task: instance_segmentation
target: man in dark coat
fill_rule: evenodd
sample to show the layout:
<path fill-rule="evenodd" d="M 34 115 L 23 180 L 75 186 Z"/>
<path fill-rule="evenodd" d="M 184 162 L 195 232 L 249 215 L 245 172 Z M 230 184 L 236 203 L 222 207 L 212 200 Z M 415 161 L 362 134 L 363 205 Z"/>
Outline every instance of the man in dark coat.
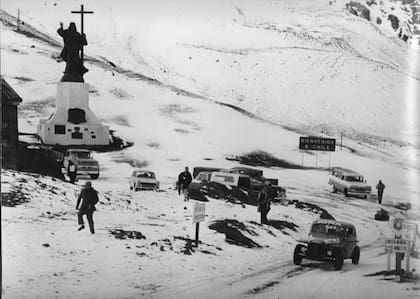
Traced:
<path fill-rule="evenodd" d="M 69 160 L 68 169 L 68 175 L 71 183 L 74 184 L 76 180 L 77 174 L 77 167 L 75 163 L 73 161 Z"/>
<path fill-rule="evenodd" d="M 376 186 L 377 191 L 378 195 L 378 201 L 380 205 L 382 202 L 383 192 L 385 188 L 385 186 L 380 179 L 378 183 Z"/>
<path fill-rule="evenodd" d="M 80 53 L 83 46 L 87 45 L 87 42 L 85 34 L 81 35 L 81 34 L 77 32 L 75 23 L 73 21 L 65 31 L 63 28 L 63 23 L 60 23 L 60 28 L 56 31 L 63 39 L 64 43 L 64 47 L 60 55 L 62 59 L 66 62 L 65 74 L 78 74 L 82 75 L 88 71 L 82 64 Z"/>
<path fill-rule="evenodd" d="M 94 230 L 93 213 L 96 210 L 95 205 L 99 200 L 96 190 L 92 188 L 91 182 L 87 181 L 85 185 L 85 188 L 83 188 L 77 200 L 76 209 L 78 212 L 78 217 L 79 231 L 85 228 L 82 216 L 86 214 L 91 234 L 94 234 Z M 80 203 L 81 201 L 81 206 Z M 79 207 L 80 204 L 80 208 Z"/>
<path fill-rule="evenodd" d="M 184 196 L 184 201 L 188 201 L 189 200 L 188 193 L 188 188 L 192 180 L 192 176 L 188 169 L 188 167 L 185 167 L 185 171 L 181 172 L 178 177 L 177 188 L 178 186 L 178 190 L 179 194 L 181 191 Z"/>
<path fill-rule="evenodd" d="M 261 224 L 268 224 L 268 222 L 267 215 L 270 209 L 271 199 L 271 194 L 272 194 L 269 181 L 266 181 L 266 185 L 263 188 L 259 194 L 258 201 L 258 210 L 260 213 L 261 220 Z"/>

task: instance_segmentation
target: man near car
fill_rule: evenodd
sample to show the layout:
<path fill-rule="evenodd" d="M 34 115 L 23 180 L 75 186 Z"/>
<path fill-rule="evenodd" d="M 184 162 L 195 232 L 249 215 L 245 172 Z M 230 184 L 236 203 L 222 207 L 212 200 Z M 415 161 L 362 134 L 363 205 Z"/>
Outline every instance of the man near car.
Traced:
<path fill-rule="evenodd" d="M 90 181 L 85 183 L 85 187 L 82 190 L 77 200 L 76 209 L 78 212 L 78 223 L 80 226 L 78 229 L 79 231 L 85 228 L 82 216 L 86 214 L 90 230 L 93 235 L 95 232 L 94 230 L 93 213 L 96 210 L 95 205 L 99 200 L 96 190 L 92 188 L 92 185 Z M 79 207 L 80 204 L 80 209 Z"/>
<path fill-rule="evenodd" d="M 179 174 L 178 179 L 178 192 L 182 192 L 182 193 L 184 197 L 184 201 L 188 201 L 189 200 L 188 193 L 188 188 L 192 180 L 192 178 L 191 174 L 188 169 L 188 167 L 185 167 L 185 170 Z"/>
<path fill-rule="evenodd" d="M 258 211 L 260 212 L 260 216 L 261 224 L 268 224 L 268 222 L 267 215 L 270 209 L 271 197 L 271 188 L 270 183 L 271 182 L 267 181 L 263 188 L 259 194 L 258 199 Z"/>
<path fill-rule="evenodd" d="M 380 179 L 378 183 L 376 186 L 376 187 L 378 194 L 378 201 L 380 205 L 382 202 L 383 192 L 385 188 L 385 186 Z"/>
<path fill-rule="evenodd" d="M 77 174 L 77 167 L 75 163 L 73 161 L 69 160 L 68 169 L 68 175 L 71 183 L 74 184 L 76 180 Z"/>

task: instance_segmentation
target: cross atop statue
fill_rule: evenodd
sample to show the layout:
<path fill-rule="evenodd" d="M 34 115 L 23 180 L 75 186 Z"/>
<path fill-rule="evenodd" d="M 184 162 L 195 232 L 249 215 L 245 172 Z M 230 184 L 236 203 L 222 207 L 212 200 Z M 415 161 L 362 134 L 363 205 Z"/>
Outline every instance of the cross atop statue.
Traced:
<path fill-rule="evenodd" d="M 73 21 L 65 31 L 63 28 L 63 23 L 60 22 L 60 27 L 56 32 L 63 38 L 64 44 L 63 50 L 60 55 L 62 59 L 66 62 L 66 67 L 61 82 L 84 82 L 83 78 L 83 74 L 89 70 L 84 67 L 83 63 L 84 59 L 83 48 L 87 43 L 86 36 L 84 32 L 84 14 L 93 14 L 93 11 L 85 11 L 82 4 L 80 11 L 71 11 L 71 13 L 81 14 L 81 33 L 77 32 L 76 25 Z"/>

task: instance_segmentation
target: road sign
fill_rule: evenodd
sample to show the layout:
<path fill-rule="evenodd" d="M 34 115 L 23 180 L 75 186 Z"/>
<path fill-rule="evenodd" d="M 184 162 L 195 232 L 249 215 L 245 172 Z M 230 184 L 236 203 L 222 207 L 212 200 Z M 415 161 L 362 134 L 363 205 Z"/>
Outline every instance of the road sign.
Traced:
<path fill-rule="evenodd" d="M 401 239 L 386 239 L 385 242 L 385 250 L 387 253 L 391 253 L 395 252 L 395 253 L 399 252 L 402 253 L 406 253 L 408 250 L 410 242 L 409 240 Z"/>
<path fill-rule="evenodd" d="M 402 234 L 402 229 L 403 223 L 405 220 L 404 216 L 400 214 L 397 214 L 394 218 L 392 224 L 393 222 L 393 227 L 394 233 L 397 238 L 401 238 Z"/>
<path fill-rule="evenodd" d="M 304 150 L 328 151 L 335 151 L 336 139 L 331 138 L 327 138 L 310 136 L 311 137 L 300 137 L 299 144 L 299 149 Z"/>
<path fill-rule="evenodd" d="M 195 205 L 194 203 L 193 218 L 193 223 L 198 223 L 204 221 L 205 217 L 205 204 L 203 203 L 196 203 Z"/>
<path fill-rule="evenodd" d="M 415 223 L 409 222 L 405 222 L 405 220 L 402 224 L 402 238 L 405 239 L 409 240 L 413 242 L 415 241 L 417 233 L 417 224 Z"/>

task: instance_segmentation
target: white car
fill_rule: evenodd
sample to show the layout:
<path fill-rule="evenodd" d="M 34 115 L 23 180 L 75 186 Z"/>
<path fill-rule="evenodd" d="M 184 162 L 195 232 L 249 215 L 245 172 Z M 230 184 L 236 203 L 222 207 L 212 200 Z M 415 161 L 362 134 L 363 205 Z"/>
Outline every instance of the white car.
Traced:
<path fill-rule="evenodd" d="M 350 195 L 359 196 L 366 198 L 371 192 L 372 187 L 366 183 L 366 181 L 362 175 L 354 171 L 348 169 L 340 168 L 334 168 L 332 172 L 329 180 L 329 184 L 332 185 L 334 193 L 338 191 L 343 192 L 346 197 Z"/>
<path fill-rule="evenodd" d="M 159 181 L 157 180 L 154 172 L 146 170 L 134 170 L 129 179 L 130 190 L 136 190 L 134 191 L 143 190 L 159 190 Z"/>

